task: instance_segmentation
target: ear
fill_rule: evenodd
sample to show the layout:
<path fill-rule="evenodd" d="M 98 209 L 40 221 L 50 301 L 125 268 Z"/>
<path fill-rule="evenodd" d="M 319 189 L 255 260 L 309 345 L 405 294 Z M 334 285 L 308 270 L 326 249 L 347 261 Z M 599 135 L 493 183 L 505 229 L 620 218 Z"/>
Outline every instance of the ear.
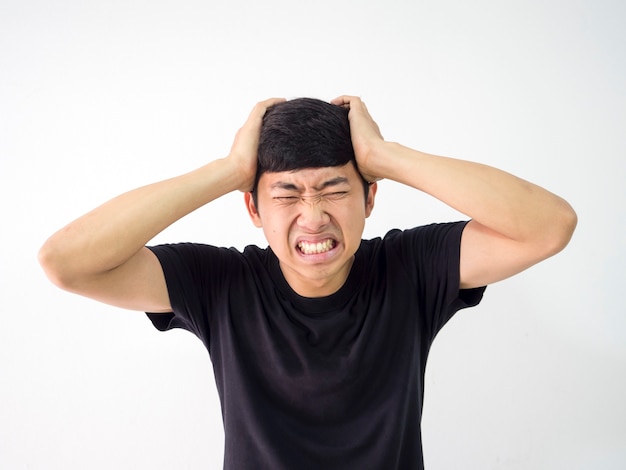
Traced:
<path fill-rule="evenodd" d="M 377 182 L 374 182 L 369 185 L 369 190 L 366 202 L 365 213 L 365 218 L 369 217 L 374 207 L 375 198 L 377 190 Z"/>
<path fill-rule="evenodd" d="M 244 192 L 244 198 L 247 210 L 251 219 L 253 223 L 256 227 L 261 228 L 262 226 L 261 218 L 254 202 L 254 199 L 251 192 Z"/>

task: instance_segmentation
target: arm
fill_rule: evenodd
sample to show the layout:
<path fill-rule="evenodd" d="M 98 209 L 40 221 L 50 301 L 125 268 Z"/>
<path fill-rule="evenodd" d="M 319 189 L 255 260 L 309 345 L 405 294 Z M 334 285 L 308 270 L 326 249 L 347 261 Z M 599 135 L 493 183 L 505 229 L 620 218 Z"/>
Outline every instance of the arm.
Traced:
<path fill-rule="evenodd" d="M 39 252 L 39 260 L 50 280 L 63 289 L 123 308 L 156 312 L 171 311 L 163 272 L 155 255 L 144 246 L 147 242 L 174 222 L 207 203 L 234 190 L 248 191 L 252 187 L 256 170 L 256 155 L 261 122 L 266 109 L 282 100 L 270 99 L 257 104 L 236 137 L 228 157 L 214 161 L 192 172 L 130 191 L 115 198 L 74 221 L 49 238 Z"/>
<path fill-rule="evenodd" d="M 460 268 L 461 288 L 479 287 L 507 278 L 557 253 L 568 244 L 577 222 L 576 214 L 566 201 L 538 186 L 492 167 L 472 162 L 427 154 L 393 143 L 384 141 L 361 99 L 344 96 L 333 100 L 334 104 L 348 106 L 353 143 L 359 169 L 368 181 L 386 178 L 411 186 L 436 198 L 471 218 L 462 235 Z"/>

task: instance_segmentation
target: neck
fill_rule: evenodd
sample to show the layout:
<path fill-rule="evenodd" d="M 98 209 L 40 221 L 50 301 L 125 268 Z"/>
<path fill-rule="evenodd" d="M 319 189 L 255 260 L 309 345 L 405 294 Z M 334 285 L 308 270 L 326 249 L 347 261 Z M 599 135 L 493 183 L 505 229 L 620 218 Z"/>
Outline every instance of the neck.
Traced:
<path fill-rule="evenodd" d="M 347 279 L 354 261 L 354 255 L 338 272 L 332 273 L 328 273 L 323 271 L 319 272 L 313 277 L 307 277 L 299 273 L 295 272 L 288 267 L 279 262 L 279 265 L 285 279 L 291 288 L 299 295 L 303 297 L 316 298 L 329 296 L 337 292 L 345 283 Z"/>

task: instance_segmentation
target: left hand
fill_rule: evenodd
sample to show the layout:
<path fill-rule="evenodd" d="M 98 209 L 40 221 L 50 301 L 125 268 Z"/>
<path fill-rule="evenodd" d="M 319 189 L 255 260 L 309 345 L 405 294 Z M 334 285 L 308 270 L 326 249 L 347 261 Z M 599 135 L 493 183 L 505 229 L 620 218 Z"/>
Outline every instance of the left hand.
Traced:
<path fill-rule="evenodd" d="M 377 152 L 384 140 L 376 123 L 372 118 L 369 113 L 366 106 L 359 97 L 344 95 L 331 100 L 331 104 L 337 105 L 349 109 L 349 118 L 352 142 L 359 171 L 365 180 L 369 182 L 373 182 L 382 179 L 375 169 L 375 164 Z"/>

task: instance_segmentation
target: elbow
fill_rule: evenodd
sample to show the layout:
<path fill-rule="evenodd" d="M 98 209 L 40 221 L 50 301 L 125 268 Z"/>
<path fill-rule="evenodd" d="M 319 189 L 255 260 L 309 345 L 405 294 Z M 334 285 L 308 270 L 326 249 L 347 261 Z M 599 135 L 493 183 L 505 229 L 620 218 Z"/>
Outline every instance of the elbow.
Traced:
<path fill-rule="evenodd" d="M 556 254 L 563 250 L 569 243 L 572 237 L 578 222 L 578 218 L 576 213 L 572 207 L 566 201 L 562 200 L 560 207 L 549 225 L 552 229 L 550 231 L 550 238 L 547 244 L 549 248 L 548 253 L 548 257 Z"/>
<path fill-rule="evenodd" d="M 71 272 L 69 268 L 69 263 L 65 260 L 56 244 L 52 240 L 48 240 L 40 249 L 38 253 L 38 261 L 44 272 L 50 281 L 56 286 L 65 290 L 71 290 L 73 284 Z"/>

